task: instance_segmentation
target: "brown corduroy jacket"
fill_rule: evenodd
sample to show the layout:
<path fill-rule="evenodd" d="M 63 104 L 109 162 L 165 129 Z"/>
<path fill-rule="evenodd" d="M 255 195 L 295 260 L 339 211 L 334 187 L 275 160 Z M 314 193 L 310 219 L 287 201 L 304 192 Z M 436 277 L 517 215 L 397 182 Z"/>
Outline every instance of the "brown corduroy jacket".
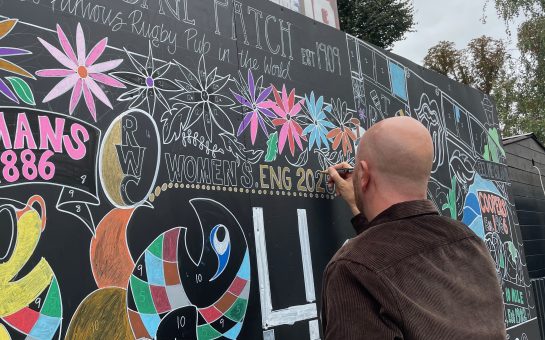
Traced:
<path fill-rule="evenodd" d="M 390 339 L 420 340 L 463 339 L 506 339 L 502 293 L 493 261 L 483 241 L 464 224 L 439 215 L 430 201 L 413 201 L 395 205 L 386 210 L 369 224 L 360 214 L 351 221 L 359 235 L 345 244 L 336 254 L 326 268 L 324 275 L 322 317 L 324 336 L 326 340 Z"/>

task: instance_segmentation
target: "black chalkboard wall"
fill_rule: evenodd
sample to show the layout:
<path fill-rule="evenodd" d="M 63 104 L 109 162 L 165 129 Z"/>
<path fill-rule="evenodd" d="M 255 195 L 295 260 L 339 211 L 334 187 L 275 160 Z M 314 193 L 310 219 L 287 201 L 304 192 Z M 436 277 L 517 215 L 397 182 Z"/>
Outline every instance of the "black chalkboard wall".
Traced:
<path fill-rule="evenodd" d="M 321 274 L 330 257 L 353 233 L 348 221 L 350 215 L 342 203 L 334 199 L 318 170 L 341 161 L 353 162 L 358 139 L 372 124 L 387 117 L 406 114 L 422 121 L 431 131 L 436 145 L 434 170 L 428 196 L 442 213 L 464 221 L 486 241 L 495 260 L 506 303 L 505 320 L 512 339 L 538 339 L 534 307 L 494 107 L 489 98 L 391 54 L 263 0 L 12 0 L 0 2 L 0 148 L 0 219 L 0 339 L 219 339 L 318 339 Z"/>

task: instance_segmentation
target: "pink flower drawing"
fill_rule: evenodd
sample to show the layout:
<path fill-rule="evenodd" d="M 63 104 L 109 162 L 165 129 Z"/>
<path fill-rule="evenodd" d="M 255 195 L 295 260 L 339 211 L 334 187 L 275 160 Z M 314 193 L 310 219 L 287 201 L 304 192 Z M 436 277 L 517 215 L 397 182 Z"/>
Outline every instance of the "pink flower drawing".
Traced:
<path fill-rule="evenodd" d="M 295 151 L 295 143 L 302 151 L 303 149 L 302 140 L 306 141 L 306 137 L 303 134 L 303 130 L 299 123 L 295 120 L 297 115 L 300 113 L 305 100 L 303 99 L 297 102 L 295 100 L 295 89 L 292 90 L 288 96 L 286 88 L 284 84 L 281 95 L 273 85 L 273 90 L 275 101 L 267 100 L 262 107 L 265 108 L 272 109 L 279 118 L 273 120 L 272 122 L 274 126 L 282 126 L 279 136 L 279 152 L 282 153 L 287 140 L 289 144 L 290 151 L 293 157 Z"/>
<path fill-rule="evenodd" d="M 46 96 L 43 100 L 44 104 L 72 90 L 69 108 L 70 115 L 73 113 L 83 94 L 83 96 L 88 109 L 95 121 L 97 120 L 96 105 L 94 100 L 94 96 L 111 109 L 112 104 L 98 83 L 117 88 L 126 88 L 121 82 L 105 73 L 118 67 L 123 61 L 122 59 L 112 60 L 99 63 L 96 63 L 105 51 L 108 41 L 107 37 L 98 42 L 87 55 L 85 39 L 81 24 L 78 24 L 76 32 L 76 41 L 77 55 L 74 51 L 64 32 L 61 27 L 57 24 L 57 34 L 63 52 L 46 41 L 40 38 L 38 38 L 41 43 L 57 61 L 68 69 L 46 69 L 35 72 L 39 77 L 54 77 L 63 78 Z"/>

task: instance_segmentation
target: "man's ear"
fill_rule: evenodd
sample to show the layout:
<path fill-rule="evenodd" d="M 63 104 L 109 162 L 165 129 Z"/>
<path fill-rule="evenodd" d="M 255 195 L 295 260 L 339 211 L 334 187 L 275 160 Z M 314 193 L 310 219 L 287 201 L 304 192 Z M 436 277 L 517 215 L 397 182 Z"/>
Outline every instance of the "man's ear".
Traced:
<path fill-rule="evenodd" d="M 370 182 L 371 178 L 370 176 L 368 164 L 367 162 L 363 160 L 359 162 L 360 170 L 361 170 L 360 185 L 362 191 L 366 191 L 368 189 Z"/>

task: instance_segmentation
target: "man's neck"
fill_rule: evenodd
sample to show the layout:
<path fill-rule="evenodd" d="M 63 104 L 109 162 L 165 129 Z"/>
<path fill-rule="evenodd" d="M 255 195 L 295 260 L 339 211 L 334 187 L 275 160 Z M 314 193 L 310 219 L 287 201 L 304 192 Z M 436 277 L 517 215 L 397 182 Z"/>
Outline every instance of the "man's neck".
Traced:
<path fill-rule="evenodd" d="M 381 194 L 369 202 L 364 205 L 364 210 L 363 212 L 367 220 L 370 222 L 372 221 L 383 212 L 393 206 L 397 204 L 412 201 L 424 200 L 427 198 L 419 195 L 403 196 L 392 194 L 394 195 L 387 195 Z"/>

